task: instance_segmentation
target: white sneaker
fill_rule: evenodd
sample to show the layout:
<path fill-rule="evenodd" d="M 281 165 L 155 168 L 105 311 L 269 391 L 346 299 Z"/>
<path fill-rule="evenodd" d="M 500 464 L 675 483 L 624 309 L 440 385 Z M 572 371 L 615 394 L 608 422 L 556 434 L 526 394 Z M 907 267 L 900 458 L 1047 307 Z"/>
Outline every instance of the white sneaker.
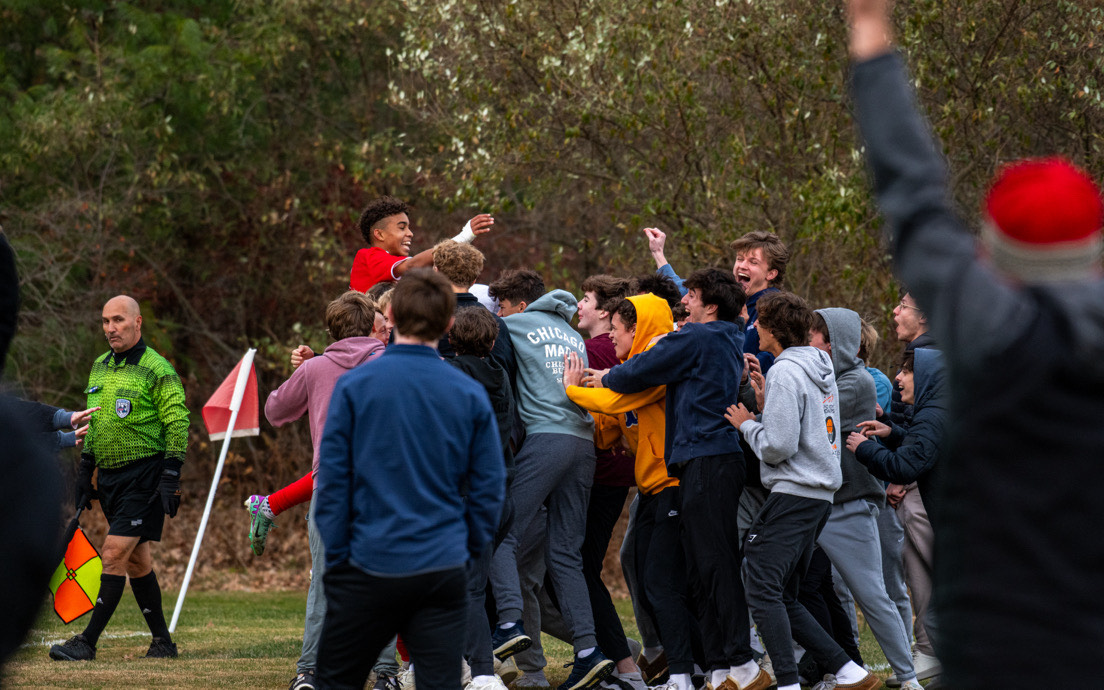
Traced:
<path fill-rule="evenodd" d="M 913 665 L 916 672 L 918 680 L 925 680 L 940 675 L 942 671 L 940 660 L 934 656 L 917 651 L 913 656 Z"/>
<path fill-rule="evenodd" d="M 507 658 L 504 662 L 492 656 L 494 663 L 494 672 L 502 681 L 505 685 L 509 685 L 521 678 L 525 675 L 517 665 L 516 660 L 512 657 Z"/>
<path fill-rule="evenodd" d="M 774 671 L 771 658 L 769 654 L 766 654 L 758 660 L 759 667 L 768 674 L 772 683 L 776 683 L 777 681 Z"/>
<path fill-rule="evenodd" d="M 474 678 L 465 686 L 465 690 L 507 690 L 501 679 L 497 676 L 479 676 Z"/>
<path fill-rule="evenodd" d="M 901 690 L 923 690 L 923 688 L 920 684 L 915 678 L 906 682 L 901 685 Z"/>
<path fill-rule="evenodd" d="M 400 689 L 401 690 L 415 690 L 415 684 L 414 669 L 413 665 L 411 665 L 401 671 L 397 677 Z"/>
<path fill-rule="evenodd" d="M 821 681 L 818 682 L 814 685 L 812 690 L 832 690 L 836 687 L 837 683 L 836 677 L 832 674 L 826 674 Z"/>
<path fill-rule="evenodd" d="M 926 680 L 940 675 L 942 671 L 941 662 L 934 656 L 930 655 L 914 650 L 912 655 L 913 661 L 913 667 L 917 675 L 917 680 Z M 884 682 L 885 686 L 891 688 L 898 688 L 903 687 L 895 674 L 888 677 Z"/>

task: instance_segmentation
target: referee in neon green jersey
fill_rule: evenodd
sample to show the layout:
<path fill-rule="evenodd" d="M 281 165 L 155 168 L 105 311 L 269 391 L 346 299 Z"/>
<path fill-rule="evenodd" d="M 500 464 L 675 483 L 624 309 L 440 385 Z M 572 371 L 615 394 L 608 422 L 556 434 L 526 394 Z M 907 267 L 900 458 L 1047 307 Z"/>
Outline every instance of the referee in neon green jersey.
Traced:
<path fill-rule="evenodd" d="M 52 660 L 94 660 L 98 639 L 121 598 L 128 575 L 135 598 L 154 637 L 146 657 L 177 657 L 177 648 L 170 638 L 162 608 L 160 587 L 152 567 L 150 542 L 160 540 L 165 515 L 175 516 L 180 503 L 180 473 L 186 450 L 189 417 L 182 384 L 170 362 L 145 344 L 141 336 L 142 317 L 137 301 L 123 294 L 108 301 L 103 308 L 102 325 L 111 350 L 94 361 L 86 390 L 88 406 L 102 408 L 94 414 L 84 443 L 77 490 L 78 502 L 97 496 L 110 528 L 102 548 L 103 570 L 99 595 L 86 630 L 49 650 Z M 92 487 L 93 469 L 98 470 L 96 492 Z"/>

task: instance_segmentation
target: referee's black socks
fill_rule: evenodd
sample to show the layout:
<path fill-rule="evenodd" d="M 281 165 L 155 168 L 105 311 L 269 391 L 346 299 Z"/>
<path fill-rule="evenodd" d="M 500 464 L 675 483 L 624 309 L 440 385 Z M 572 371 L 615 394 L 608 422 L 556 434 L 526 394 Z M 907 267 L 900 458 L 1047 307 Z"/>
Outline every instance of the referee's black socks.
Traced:
<path fill-rule="evenodd" d="M 122 575 L 101 574 L 101 585 L 89 623 L 82 634 L 92 647 L 96 647 L 100 635 L 113 614 L 121 598 L 126 581 L 126 577 Z"/>
<path fill-rule="evenodd" d="M 130 583 L 134 596 L 151 632 L 153 637 L 162 639 L 168 642 L 172 641 L 164 617 L 161 592 L 155 572 L 151 570 L 147 575 L 139 578 L 131 578 Z"/>

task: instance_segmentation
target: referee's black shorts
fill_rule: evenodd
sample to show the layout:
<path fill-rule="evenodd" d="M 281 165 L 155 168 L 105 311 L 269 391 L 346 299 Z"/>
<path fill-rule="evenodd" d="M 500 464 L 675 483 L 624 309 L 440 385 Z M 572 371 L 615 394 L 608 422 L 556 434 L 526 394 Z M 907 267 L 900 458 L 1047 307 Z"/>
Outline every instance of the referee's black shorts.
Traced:
<path fill-rule="evenodd" d="M 98 490 L 102 510 L 109 524 L 109 535 L 140 538 L 139 543 L 150 541 L 160 541 L 164 522 L 164 514 L 158 490 L 162 467 L 162 456 L 156 455 L 115 469 L 98 468 Z"/>

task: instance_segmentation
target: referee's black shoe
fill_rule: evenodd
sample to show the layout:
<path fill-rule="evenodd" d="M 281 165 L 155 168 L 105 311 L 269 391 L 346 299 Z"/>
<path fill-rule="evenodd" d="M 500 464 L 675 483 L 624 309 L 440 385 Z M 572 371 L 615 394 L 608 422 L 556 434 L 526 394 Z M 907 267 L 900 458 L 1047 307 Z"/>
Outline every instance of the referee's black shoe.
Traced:
<path fill-rule="evenodd" d="M 163 638 L 154 637 L 145 657 L 148 658 L 174 658 L 178 656 L 177 645 Z"/>
<path fill-rule="evenodd" d="M 94 660 L 96 653 L 96 649 L 87 640 L 82 634 L 77 634 L 62 644 L 52 646 L 49 653 L 49 657 L 54 660 L 77 661 Z"/>

